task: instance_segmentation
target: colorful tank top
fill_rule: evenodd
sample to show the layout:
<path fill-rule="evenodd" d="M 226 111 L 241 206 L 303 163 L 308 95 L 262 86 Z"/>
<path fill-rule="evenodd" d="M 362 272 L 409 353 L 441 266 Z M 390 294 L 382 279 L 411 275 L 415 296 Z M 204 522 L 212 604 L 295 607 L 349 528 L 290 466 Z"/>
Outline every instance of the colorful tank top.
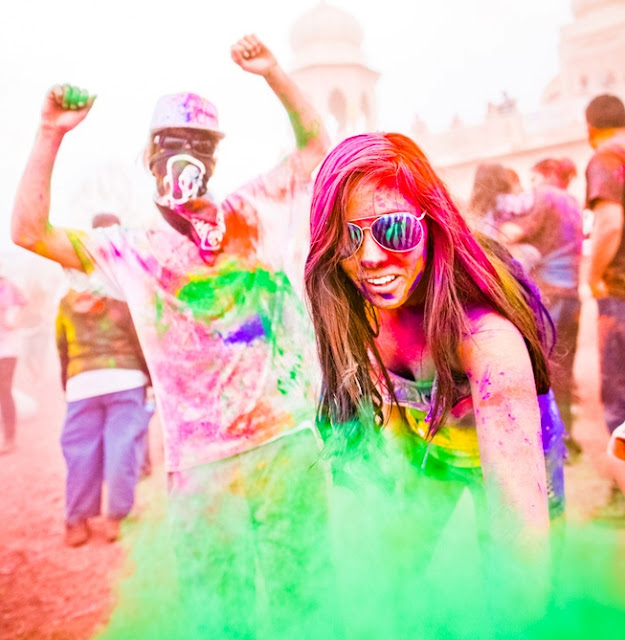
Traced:
<path fill-rule="evenodd" d="M 479 448 L 468 379 L 458 381 L 456 398 L 452 414 L 432 439 L 428 439 L 428 424 L 436 387 L 435 380 L 423 381 L 408 380 L 394 373 L 388 371 L 398 403 L 404 408 L 410 432 L 428 442 L 427 455 L 435 458 L 444 463 L 463 468 L 480 468 Z M 391 395 L 385 390 L 383 394 L 384 403 L 391 407 Z M 391 428 L 396 428 L 392 419 Z"/>
<path fill-rule="evenodd" d="M 436 389 L 436 380 L 424 381 L 408 380 L 390 371 L 389 375 L 397 401 L 404 408 L 409 432 L 418 438 L 423 447 L 421 465 L 424 469 L 429 459 L 460 470 L 478 471 L 481 467 L 477 434 L 469 382 L 467 378 L 458 377 L 456 381 L 456 394 L 449 417 L 433 438 L 428 439 L 428 425 Z M 560 416 L 552 389 L 546 394 L 537 396 L 541 419 L 541 435 L 547 475 L 547 490 L 550 515 L 552 519 L 562 514 L 565 506 L 563 465 L 566 451 L 563 438 L 565 428 Z M 406 426 L 401 424 L 399 416 L 391 412 L 390 431 L 406 433 Z M 391 394 L 384 387 L 381 394 L 388 411 L 392 404 Z"/>

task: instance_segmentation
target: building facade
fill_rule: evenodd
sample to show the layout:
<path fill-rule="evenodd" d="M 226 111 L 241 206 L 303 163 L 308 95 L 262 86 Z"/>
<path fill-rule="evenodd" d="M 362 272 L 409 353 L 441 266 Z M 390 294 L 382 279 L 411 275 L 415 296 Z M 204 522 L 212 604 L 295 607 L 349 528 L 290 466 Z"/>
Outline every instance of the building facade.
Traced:
<path fill-rule="evenodd" d="M 559 72 L 544 89 L 539 109 L 529 113 L 520 112 L 513 98 L 504 95 L 500 103 L 485 105 L 485 119 L 476 125 L 466 125 L 457 120 L 443 133 L 429 133 L 426 124 L 416 118 L 408 134 L 419 143 L 459 200 L 466 200 L 470 194 L 477 165 L 481 162 L 499 162 L 515 170 L 525 186 L 529 185 L 530 168 L 538 161 L 548 157 L 569 157 L 575 162 L 580 176 L 571 184 L 571 191 L 581 200 L 584 196 L 583 172 L 591 153 L 587 140 L 584 110 L 591 98 L 602 93 L 613 93 L 625 98 L 625 0 L 571 0 L 573 22 L 561 27 L 559 42 Z M 293 75 L 324 118 L 334 143 L 358 132 L 377 129 L 376 86 L 380 74 L 366 64 L 362 50 L 363 33 L 358 21 L 348 13 L 323 1 L 297 19 L 291 31 L 291 44 L 294 56 Z"/>

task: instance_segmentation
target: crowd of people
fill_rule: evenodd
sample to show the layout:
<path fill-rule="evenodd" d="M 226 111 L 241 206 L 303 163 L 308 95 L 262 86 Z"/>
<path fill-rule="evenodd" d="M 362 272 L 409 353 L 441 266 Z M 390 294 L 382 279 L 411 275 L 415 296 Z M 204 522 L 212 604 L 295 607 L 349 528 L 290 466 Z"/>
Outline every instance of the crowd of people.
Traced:
<path fill-rule="evenodd" d="M 504 245 L 523 266 L 537 286 L 550 315 L 557 339 L 550 357 L 551 380 L 558 407 L 566 429 L 565 436 L 569 460 L 573 461 L 582 451 L 573 434 L 574 420 L 572 408 L 575 402 L 575 385 L 573 370 L 577 345 L 581 305 L 580 286 L 587 286 L 596 300 L 599 312 L 598 331 L 600 350 L 601 394 L 606 425 L 613 437 L 608 451 L 615 452 L 615 440 L 621 440 L 623 429 L 616 431 L 625 421 L 625 410 L 622 399 L 625 383 L 620 362 L 624 348 L 621 331 L 624 266 L 622 245 L 625 177 L 623 143 L 625 132 L 625 109 L 619 97 L 605 94 L 592 99 L 586 110 L 589 143 L 594 152 L 586 170 L 586 201 L 582 205 L 566 190 L 578 171 L 570 158 L 545 158 L 532 166 L 531 187 L 524 191 L 514 171 L 495 162 L 478 165 L 471 197 L 469 218 L 477 229 Z M 625 479 L 618 463 L 612 463 L 613 483 L 608 503 L 595 511 L 595 518 L 620 526 L 625 526 Z M 582 212 L 583 208 L 592 213 L 594 219 L 589 236 L 590 252 L 587 269 L 581 269 L 584 228 Z"/>
<path fill-rule="evenodd" d="M 67 465 L 66 544 L 78 547 L 90 538 L 88 519 L 100 513 L 103 481 L 108 488 L 107 536 L 112 542 L 133 505 L 135 488 L 146 453 L 146 388 L 153 389 L 163 435 L 168 493 L 168 530 L 176 562 L 175 583 L 163 589 L 180 601 L 179 638 L 401 637 L 425 626 L 408 595 L 431 568 L 436 546 L 468 488 L 475 535 L 485 559 L 483 567 L 495 633 L 538 620 L 550 596 L 553 532 L 561 529 L 565 510 L 564 463 L 575 456 L 573 367 L 581 306 L 579 294 L 583 239 L 581 206 L 566 189 L 577 170 L 568 159 L 547 158 L 534 166 L 532 187 L 524 191 L 515 172 L 497 164 L 480 165 L 467 211 L 457 204 L 417 143 L 398 133 L 364 133 L 343 140 L 331 150 L 322 119 L 263 42 L 247 35 L 231 47 L 232 60 L 245 72 L 261 76 L 289 114 L 296 146 L 280 164 L 216 203 L 208 188 L 222 134 L 215 105 L 195 93 L 166 94 L 156 102 L 144 156 L 154 181 L 154 202 L 164 222 L 148 230 L 122 226 L 113 215 L 99 214 L 89 231 L 53 226 L 49 219 L 54 164 L 65 135 L 87 118 L 95 98 L 82 88 L 56 85 L 46 94 L 36 138 L 16 194 L 11 233 L 16 244 L 64 266 L 72 286 L 60 305 L 56 334 L 68 410 L 60 440 Z M 625 108 L 617 97 L 595 97 L 586 112 L 593 155 L 586 172 L 587 206 L 594 214 L 587 281 L 600 307 L 602 393 L 614 467 L 614 488 L 608 516 L 625 524 L 624 474 L 619 460 L 625 439 L 625 376 L 620 362 L 625 353 Z M 11 310 L 24 303 L 19 293 L 0 279 L 2 348 L 10 344 Z M 297 264 L 291 231 L 310 218 L 310 243 L 305 264 Z M 14 413 L 3 389 L 1 398 L 6 448 L 14 443 Z M 356 604 L 384 614 L 385 631 L 374 632 L 373 614 L 346 615 Z M 16 357 L 1 351 L 1 365 L 13 371 Z M 521 565 L 532 577 L 531 584 L 515 579 Z"/>

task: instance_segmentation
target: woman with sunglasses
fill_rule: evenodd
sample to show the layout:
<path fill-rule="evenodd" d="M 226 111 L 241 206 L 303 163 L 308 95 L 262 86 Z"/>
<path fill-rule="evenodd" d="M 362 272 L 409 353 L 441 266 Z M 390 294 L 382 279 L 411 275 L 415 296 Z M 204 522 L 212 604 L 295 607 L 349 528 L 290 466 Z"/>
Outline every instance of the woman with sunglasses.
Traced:
<path fill-rule="evenodd" d="M 333 452 L 355 453 L 374 443 L 383 461 L 379 468 L 390 469 L 410 502 L 411 491 L 436 492 L 437 510 L 418 539 L 436 540 L 465 487 L 471 488 L 480 524 L 486 526 L 494 538 L 519 541 L 542 540 L 549 527 L 549 518 L 563 513 L 561 422 L 553 401 L 544 351 L 545 325 L 539 295 L 502 247 L 472 234 L 444 185 L 416 143 L 401 134 L 369 133 L 345 139 L 325 158 L 314 185 L 311 218 L 311 246 L 306 265 L 306 288 L 315 327 L 324 383 L 317 416 Z M 375 459 L 370 448 L 362 459 Z M 388 471 L 380 472 L 388 484 Z"/>

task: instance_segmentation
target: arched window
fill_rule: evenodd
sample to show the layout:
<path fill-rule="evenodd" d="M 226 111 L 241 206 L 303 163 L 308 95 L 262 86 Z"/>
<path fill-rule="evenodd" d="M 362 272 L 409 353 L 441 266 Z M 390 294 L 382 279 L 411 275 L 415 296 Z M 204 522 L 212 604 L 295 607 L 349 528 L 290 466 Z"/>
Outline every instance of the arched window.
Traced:
<path fill-rule="evenodd" d="M 369 96 L 364 92 L 361 97 L 361 112 L 364 117 L 364 123 L 367 128 L 371 127 L 372 119 L 371 108 L 370 103 Z"/>
<path fill-rule="evenodd" d="M 336 122 L 337 128 L 337 133 L 341 134 L 345 130 L 347 122 L 347 103 L 344 94 L 339 89 L 334 88 L 329 96 L 328 105 L 329 113 L 332 115 Z"/>

